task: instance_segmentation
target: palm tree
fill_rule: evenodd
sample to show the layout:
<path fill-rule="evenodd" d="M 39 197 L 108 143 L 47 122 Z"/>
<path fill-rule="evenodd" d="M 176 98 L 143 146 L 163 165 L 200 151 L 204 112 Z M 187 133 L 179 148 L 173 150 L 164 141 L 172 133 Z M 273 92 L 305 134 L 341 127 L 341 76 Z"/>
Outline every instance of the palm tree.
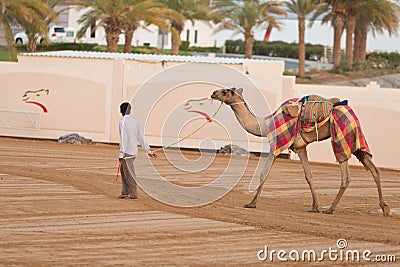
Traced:
<path fill-rule="evenodd" d="M 353 62 L 353 38 L 355 30 L 356 24 L 356 19 L 361 12 L 363 12 L 362 8 L 361 10 L 362 4 L 366 1 L 362 0 L 355 0 L 351 1 L 347 1 L 345 4 L 346 19 L 345 23 L 346 35 L 346 48 L 345 52 L 346 58 L 346 69 L 349 70 L 352 68 Z"/>
<path fill-rule="evenodd" d="M 124 53 L 131 53 L 132 41 L 134 32 L 140 27 L 146 28 L 147 25 L 152 24 L 157 26 L 166 33 L 168 30 L 168 25 L 167 21 L 168 17 L 173 17 L 172 13 L 175 14 L 175 18 L 183 18 L 174 12 L 168 9 L 164 4 L 150 0 L 133 0 L 129 2 L 128 12 L 125 15 L 123 29 L 125 37 Z"/>
<path fill-rule="evenodd" d="M 327 0 L 329 1 L 325 1 L 332 6 L 333 20 L 334 33 L 333 50 L 333 62 L 334 68 L 336 68 L 340 67 L 341 55 L 341 39 L 343 32 L 344 28 L 345 12 L 344 5 L 345 0 Z"/>
<path fill-rule="evenodd" d="M 170 9 L 176 12 L 175 14 L 171 14 L 169 18 L 171 29 L 171 44 L 172 42 L 171 54 L 176 55 L 179 53 L 180 37 L 185 25 L 186 20 L 190 20 L 193 24 L 195 20 L 199 20 L 208 21 L 209 19 L 210 8 L 209 5 L 210 0 L 156 0 L 162 3 Z M 179 13 L 182 17 L 177 19 L 176 13 Z"/>
<path fill-rule="evenodd" d="M 78 9 L 88 9 L 77 22 L 82 25 L 77 34 L 77 38 L 83 37 L 90 27 L 94 31 L 100 27 L 104 28 L 106 35 L 107 48 L 108 52 L 118 52 L 118 47 L 119 35 L 121 35 L 124 24 L 124 17 L 130 8 L 127 0 L 75 0 L 74 4 L 78 5 Z"/>
<path fill-rule="evenodd" d="M 346 66 L 348 70 L 352 67 L 353 59 L 357 62 L 366 60 L 365 59 L 368 28 L 382 33 L 385 28 L 391 34 L 396 33 L 399 26 L 399 8 L 396 4 L 386 0 L 356 0 L 352 1 L 338 0 L 321 0 L 329 5 L 329 8 L 325 7 L 315 13 L 314 18 L 322 14 L 327 12 L 327 14 L 323 19 L 323 23 L 331 21 L 334 28 L 334 68 L 340 67 L 340 39 L 345 25 L 346 27 Z M 353 41 L 354 43 L 354 51 L 353 48 Z"/>
<path fill-rule="evenodd" d="M 362 62 L 366 60 L 366 47 L 368 31 L 370 30 L 374 33 L 382 33 L 386 30 L 390 35 L 395 34 L 397 35 L 399 28 L 399 23 L 400 7 L 392 2 L 385 0 L 368 0 L 361 6 L 362 11 L 356 19 L 356 23 L 354 39 L 354 62 L 357 63 Z"/>
<path fill-rule="evenodd" d="M 14 43 L 14 36 L 11 27 L 12 24 L 25 25 L 34 25 L 35 29 L 40 29 L 46 31 L 47 29 L 45 22 L 42 18 L 43 12 L 43 7 L 42 2 L 38 1 L 26 0 L 0 0 L 0 22 L 4 30 L 4 35 L 11 60 L 15 61 L 17 60 L 16 53 L 16 49 Z"/>
<path fill-rule="evenodd" d="M 340 66 L 341 56 L 341 38 L 343 33 L 344 27 L 344 23 L 346 15 L 345 8 L 346 0 L 320 0 L 320 2 L 326 4 L 316 11 L 312 19 L 312 22 L 321 15 L 325 14 L 322 20 L 322 24 L 329 22 L 331 22 L 334 29 L 333 52 L 333 65 L 335 70 Z"/>
<path fill-rule="evenodd" d="M 286 2 L 285 3 L 287 8 L 289 12 L 296 14 L 298 18 L 298 29 L 299 39 L 298 50 L 299 56 L 298 54 L 299 64 L 298 75 L 302 78 L 305 74 L 305 49 L 306 51 L 305 42 L 305 22 L 306 16 L 312 13 L 317 9 L 321 7 L 320 0 L 291 0 Z"/>
<path fill-rule="evenodd" d="M 272 27 L 279 29 L 281 25 L 273 15 L 286 15 L 286 11 L 282 8 L 282 4 L 277 1 L 247 0 L 215 0 L 213 3 L 213 12 L 220 23 L 216 29 L 216 31 L 227 30 L 225 29 L 234 30 L 234 34 L 243 34 L 245 39 L 245 58 L 252 58 L 252 51 L 254 40 L 254 29 L 260 26 L 268 24 Z"/>
<path fill-rule="evenodd" d="M 54 12 L 53 8 L 58 4 L 59 0 L 37 0 L 39 6 L 40 12 L 31 12 L 32 20 L 44 22 L 45 23 L 33 23 L 23 24 L 22 27 L 24 28 L 28 38 L 28 45 L 27 52 L 36 52 L 37 46 L 37 40 L 39 36 L 43 36 L 46 43 L 47 41 L 48 27 L 52 22 L 56 22 L 58 18 L 58 14 L 65 9 L 63 9 L 58 12 Z"/>

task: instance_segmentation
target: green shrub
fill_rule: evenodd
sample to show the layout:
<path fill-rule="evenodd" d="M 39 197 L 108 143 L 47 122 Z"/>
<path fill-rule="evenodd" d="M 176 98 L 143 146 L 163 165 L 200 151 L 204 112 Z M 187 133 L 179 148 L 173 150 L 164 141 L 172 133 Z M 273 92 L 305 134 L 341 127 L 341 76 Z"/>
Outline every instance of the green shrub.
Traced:
<path fill-rule="evenodd" d="M 10 55 L 9 57 L 8 49 L 5 47 L 0 47 L 0 61 L 10 61 Z"/>
<path fill-rule="evenodd" d="M 227 40 L 225 43 L 225 45 L 226 53 L 243 54 L 244 52 L 244 44 L 243 40 L 234 40 L 236 41 L 231 40 Z"/>
<path fill-rule="evenodd" d="M 400 67 L 400 54 L 396 52 L 375 52 L 371 53 L 367 53 L 367 59 L 368 65 L 372 67 L 372 68 L 387 69 L 396 69 Z"/>
<path fill-rule="evenodd" d="M 187 51 L 196 52 L 213 53 L 218 53 L 222 52 L 222 48 L 218 47 L 189 47 Z"/>
<path fill-rule="evenodd" d="M 38 44 L 37 47 L 36 51 L 38 52 L 45 51 L 58 51 L 67 50 L 88 51 L 97 51 L 97 44 L 87 43 L 52 43 L 48 44 Z M 27 45 L 16 45 L 17 50 L 20 52 L 26 52 L 27 50 Z"/>
<path fill-rule="evenodd" d="M 189 41 L 181 41 L 180 45 L 179 46 L 179 50 L 182 51 L 188 51 L 188 50 L 190 43 Z"/>
<path fill-rule="evenodd" d="M 298 43 L 288 43 L 280 41 L 267 42 L 261 41 L 255 41 L 253 45 L 253 55 L 259 55 L 279 57 L 290 58 L 298 58 Z M 237 40 L 233 41 L 228 39 L 225 43 L 227 53 L 244 54 L 244 40 Z M 321 45 L 306 44 L 306 60 L 312 55 L 322 56 L 324 52 L 324 47 Z"/>
<path fill-rule="evenodd" d="M 162 50 L 154 47 L 143 46 L 139 46 L 137 47 L 132 47 L 131 53 L 140 54 L 162 54 Z"/>

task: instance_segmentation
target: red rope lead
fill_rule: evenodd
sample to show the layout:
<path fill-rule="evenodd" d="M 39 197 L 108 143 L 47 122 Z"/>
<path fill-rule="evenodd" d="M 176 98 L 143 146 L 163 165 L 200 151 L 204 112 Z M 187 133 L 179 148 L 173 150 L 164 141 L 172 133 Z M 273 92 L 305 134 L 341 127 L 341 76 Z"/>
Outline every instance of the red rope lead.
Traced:
<path fill-rule="evenodd" d="M 120 167 L 121 163 L 120 165 L 119 163 L 118 168 L 116 176 L 116 181 L 118 181 L 118 176 L 120 171 Z"/>

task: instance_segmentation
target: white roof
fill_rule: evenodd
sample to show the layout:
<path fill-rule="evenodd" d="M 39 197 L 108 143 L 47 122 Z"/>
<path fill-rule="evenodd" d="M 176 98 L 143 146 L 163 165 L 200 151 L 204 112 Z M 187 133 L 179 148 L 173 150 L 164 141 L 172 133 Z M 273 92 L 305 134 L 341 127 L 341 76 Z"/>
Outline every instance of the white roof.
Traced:
<path fill-rule="evenodd" d="M 251 59 L 228 57 L 221 57 L 199 56 L 180 56 L 166 55 L 144 54 L 117 53 L 101 52 L 74 51 L 73 51 L 56 51 L 52 52 L 23 53 L 20 54 L 25 56 L 29 56 L 56 57 L 82 58 L 105 59 L 124 59 L 128 60 L 151 61 L 156 61 L 160 62 L 164 61 L 181 62 L 211 63 L 230 64 L 242 64 L 245 62 L 255 62 L 266 61 L 259 59 Z"/>

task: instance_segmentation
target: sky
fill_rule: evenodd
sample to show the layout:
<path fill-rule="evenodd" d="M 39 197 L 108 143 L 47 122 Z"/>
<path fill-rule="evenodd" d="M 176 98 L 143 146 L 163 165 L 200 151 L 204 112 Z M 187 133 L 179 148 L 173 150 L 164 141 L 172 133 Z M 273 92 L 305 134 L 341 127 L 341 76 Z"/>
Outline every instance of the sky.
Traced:
<path fill-rule="evenodd" d="M 327 46 L 333 46 L 333 28 L 329 25 L 321 25 L 320 21 L 315 21 L 313 28 L 306 28 L 305 39 L 306 43 L 326 45 Z M 370 32 L 367 41 L 367 51 L 377 51 L 400 52 L 400 36 L 394 36 L 391 37 L 387 34 L 373 36 Z M 284 24 L 281 31 L 273 29 L 270 36 L 270 41 L 282 41 L 290 43 L 293 42 L 298 42 L 297 20 L 293 19 L 285 19 L 281 20 Z M 230 39 L 232 40 L 243 39 L 243 35 L 238 35 L 232 38 L 232 33 L 227 31 L 223 31 L 215 34 L 216 42 L 216 46 L 222 46 L 226 40 Z M 263 40 L 265 29 L 259 29 L 255 31 L 255 40 Z M 345 32 L 343 33 L 341 45 L 343 49 L 345 46 Z M 309 25 L 307 21 L 305 25 Z"/>

